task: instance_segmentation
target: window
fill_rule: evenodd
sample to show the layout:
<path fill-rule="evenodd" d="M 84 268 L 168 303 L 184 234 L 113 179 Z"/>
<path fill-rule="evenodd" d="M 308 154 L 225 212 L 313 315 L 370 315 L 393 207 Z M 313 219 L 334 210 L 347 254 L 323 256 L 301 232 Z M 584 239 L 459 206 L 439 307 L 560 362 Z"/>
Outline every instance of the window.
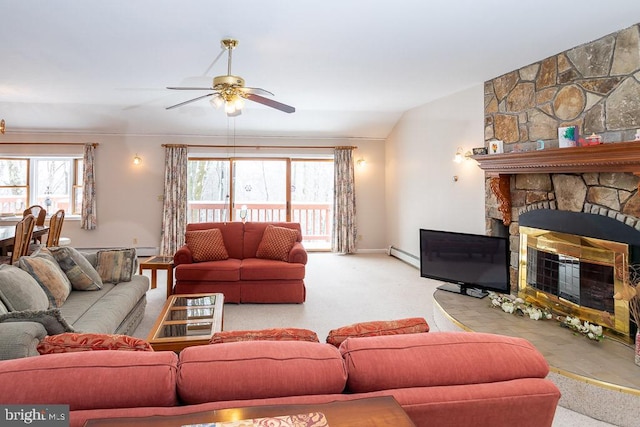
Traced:
<path fill-rule="evenodd" d="M 68 158 L 31 157 L 29 158 L 0 158 L 0 194 L 1 214 L 21 216 L 24 209 L 32 205 L 41 205 L 50 213 L 62 209 L 73 214 L 80 214 L 82 199 L 82 159 Z"/>

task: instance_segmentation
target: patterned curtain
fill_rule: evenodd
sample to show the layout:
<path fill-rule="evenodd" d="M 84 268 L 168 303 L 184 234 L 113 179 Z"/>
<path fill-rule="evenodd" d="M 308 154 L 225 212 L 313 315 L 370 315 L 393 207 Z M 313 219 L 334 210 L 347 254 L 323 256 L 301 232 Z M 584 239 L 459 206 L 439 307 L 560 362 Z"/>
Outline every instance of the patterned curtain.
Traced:
<path fill-rule="evenodd" d="M 188 159 L 187 146 L 183 145 L 166 145 L 165 150 L 164 197 L 161 239 L 161 254 L 171 256 L 184 244 L 186 225 L 187 199 L 187 165 Z"/>
<path fill-rule="evenodd" d="M 97 225 L 96 195 L 95 180 L 95 144 L 85 144 L 83 154 L 83 190 L 81 216 L 81 229 L 90 230 L 96 229 Z"/>
<path fill-rule="evenodd" d="M 334 155 L 334 200 L 333 209 L 334 213 L 333 222 L 332 252 L 344 254 L 354 253 L 356 249 L 355 245 L 357 233 L 356 220 L 356 209 L 353 152 L 353 147 L 336 147 Z"/>

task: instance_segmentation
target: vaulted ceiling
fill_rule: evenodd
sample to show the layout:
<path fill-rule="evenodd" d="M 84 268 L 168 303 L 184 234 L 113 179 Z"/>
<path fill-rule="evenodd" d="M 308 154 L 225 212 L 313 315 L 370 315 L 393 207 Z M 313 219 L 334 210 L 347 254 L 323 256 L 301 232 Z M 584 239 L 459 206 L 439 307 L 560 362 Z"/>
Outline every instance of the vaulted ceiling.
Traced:
<path fill-rule="evenodd" d="M 233 126 L 238 135 L 259 136 L 385 138 L 402 115 L 407 110 L 473 86 L 533 62 L 632 25 L 640 19 L 640 1 L 564 0 L 513 1 L 503 0 L 326 0 L 317 2 L 294 0 L 55 0 L 0 0 L 0 117 L 7 121 L 7 133 L 0 138 L 9 139 L 12 133 L 55 132 L 170 135 L 226 135 Z M 247 100 L 242 116 L 229 120 L 223 111 L 214 109 L 206 99 L 167 111 L 166 107 L 206 93 L 167 90 L 167 86 L 211 86 L 212 77 L 227 74 L 227 57 L 219 41 L 230 37 L 240 41 L 233 53 L 232 73 L 244 78 L 247 86 L 262 88 L 275 93 L 273 99 L 296 107 L 296 112 L 290 115 Z"/>

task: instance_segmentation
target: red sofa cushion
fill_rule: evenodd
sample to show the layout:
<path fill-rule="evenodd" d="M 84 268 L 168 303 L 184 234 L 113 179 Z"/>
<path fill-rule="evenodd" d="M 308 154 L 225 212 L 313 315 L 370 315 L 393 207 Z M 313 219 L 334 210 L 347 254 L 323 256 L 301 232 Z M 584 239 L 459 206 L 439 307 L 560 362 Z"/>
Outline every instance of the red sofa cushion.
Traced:
<path fill-rule="evenodd" d="M 147 341 L 129 336 L 116 334 L 78 333 L 64 333 L 60 334 L 47 336 L 38 344 L 37 349 L 41 355 L 46 354 L 63 353 L 84 351 L 103 350 L 145 351 L 153 351 L 153 349 Z"/>
<path fill-rule="evenodd" d="M 0 401 L 4 404 L 68 404 L 72 411 L 86 409 L 113 408 L 130 408 L 146 406 L 173 406 L 177 404 L 176 390 L 177 356 L 172 352 L 138 352 L 107 350 L 60 354 L 56 354 L 1 361 L 0 366 Z"/>
<path fill-rule="evenodd" d="M 264 340 L 273 341 L 300 341 L 319 342 L 317 334 L 311 330 L 298 328 L 268 328 L 270 329 L 254 330 L 226 331 L 215 333 L 210 340 L 210 344 L 216 344 L 232 342 Z"/>
<path fill-rule="evenodd" d="M 189 347 L 180 352 L 177 386 L 179 396 L 186 404 L 243 399 L 259 399 L 272 397 L 342 393 L 346 382 L 346 370 L 341 356 L 336 348 L 327 344 L 302 341 L 246 341 L 240 342 Z"/>
<path fill-rule="evenodd" d="M 482 333 L 456 332 L 437 332 L 433 333 L 352 338 L 343 341 L 339 349 L 345 360 L 348 372 L 347 388 L 353 392 L 365 392 L 385 389 L 430 386 L 440 386 L 498 382 L 521 378 L 545 378 L 549 371 L 548 365 L 542 354 L 525 339 Z"/>
<path fill-rule="evenodd" d="M 227 282 L 240 280 L 240 274 L 241 260 L 230 258 L 226 260 L 216 261 L 210 261 L 188 264 L 180 264 L 175 270 L 175 276 L 177 280 L 184 281 L 204 281 Z"/>
<path fill-rule="evenodd" d="M 224 260 L 229 258 L 220 229 L 216 228 L 205 230 L 197 230 L 187 231 L 185 235 L 185 242 L 191 251 L 194 262 L 211 261 Z"/>
<path fill-rule="evenodd" d="M 337 347 L 346 339 L 350 337 L 363 337 L 372 336 L 391 335 L 429 332 L 429 326 L 424 318 L 415 317 L 410 318 L 386 321 L 374 321 L 357 323 L 339 328 L 331 330 L 327 337 L 326 342 Z"/>
<path fill-rule="evenodd" d="M 240 280 L 300 280 L 305 278 L 305 265 L 297 263 L 290 263 L 282 261 L 268 260 L 256 258 L 243 259 L 241 264 L 240 275 Z"/>

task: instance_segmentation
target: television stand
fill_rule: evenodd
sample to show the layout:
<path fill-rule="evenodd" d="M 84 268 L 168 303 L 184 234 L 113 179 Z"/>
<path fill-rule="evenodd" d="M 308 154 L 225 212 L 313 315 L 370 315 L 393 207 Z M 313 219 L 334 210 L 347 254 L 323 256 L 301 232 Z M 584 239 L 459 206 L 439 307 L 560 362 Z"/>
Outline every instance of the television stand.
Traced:
<path fill-rule="evenodd" d="M 444 283 L 436 288 L 439 290 L 456 293 L 473 297 L 481 299 L 487 296 L 488 292 L 480 289 L 452 283 Z"/>

